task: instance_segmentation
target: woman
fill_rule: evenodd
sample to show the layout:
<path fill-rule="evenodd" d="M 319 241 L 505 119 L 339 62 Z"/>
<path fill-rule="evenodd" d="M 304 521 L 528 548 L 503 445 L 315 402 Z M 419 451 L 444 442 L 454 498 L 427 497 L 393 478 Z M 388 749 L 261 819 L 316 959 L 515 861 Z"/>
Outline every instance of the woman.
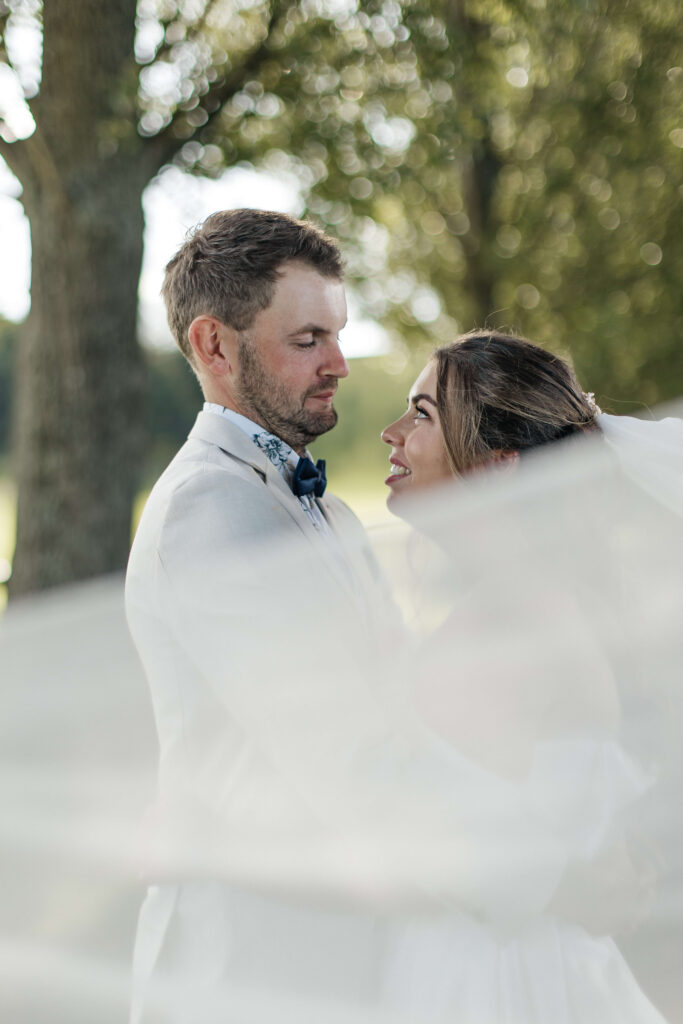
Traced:
<path fill-rule="evenodd" d="M 481 470 L 514 471 L 528 452 L 580 435 L 602 433 L 593 397 L 583 393 L 569 364 L 529 341 L 482 330 L 437 350 L 411 389 L 407 411 L 381 434 L 391 448 L 388 505 L 400 516 L 413 519 L 414 498 L 430 493 L 428 508 L 441 508 L 442 579 L 455 573 L 459 552 L 470 545 L 493 564 L 481 567 L 480 580 L 469 578 L 442 625 L 432 633 L 409 672 L 409 691 L 420 718 L 462 767 L 463 845 L 470 855 L 473 898 L 464 900 L 461 910 L 399 929 L 387 970 L 386 991 L 389 1002 L 419 1017 L 469 1024 L 611 1024 L 661 1024 L 663 1018 L 643 994 L 609 933 L 620 924 L 604 898 L 617 875 L 631 879 L 631 903 L 641 882 L 616 823 L 648 788 L 649 779 L 620 745 L 622 694 L 613 664 L 594 622 L 599 595 L 586 574 L 575 542 L 565 564 L 556 547 L 533 551 L 540 532 L 563 534 L 558 522 L 527 521 L 536 504 L 526 500 L 507 510 L 498 503 L 497 519 L 479 513 L 459 520 L 446 484 L 456 478 L 484 479 Z M 576 507 L 592 504 L 589 529 L 600 528 L 600 504 L 581 497 L 568 513 L 567 525 L 576 523 Z M 601 593 L 608 593 L 609 565 L 599 570 Z"/>
<path fill-rule="evenodd" d="M 388 504 L 393 509 L 401 497 L 486 466 L 515 463 L 522 454 L 546 444 L 598 429 L 595 417 L 599 411 L 591 396 L 583 393 L 571 368 L 560 358 L 527 341 L 490 331 L 477 331 L 437 350 L 412 387 L 407 412 L 382 432 L 382 440 L 393 448 L 390 461 L 395 469 L 386 482 L 390 489 Z"/>

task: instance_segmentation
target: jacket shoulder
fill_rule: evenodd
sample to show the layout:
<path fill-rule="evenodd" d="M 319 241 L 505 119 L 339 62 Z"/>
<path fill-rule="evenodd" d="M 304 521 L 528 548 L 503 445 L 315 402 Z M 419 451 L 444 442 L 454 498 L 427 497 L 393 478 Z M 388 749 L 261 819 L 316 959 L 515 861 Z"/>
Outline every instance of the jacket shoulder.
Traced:
<path fill-rule="evenodd" d="M 152 544 L 160 550 L 181 547 L 188 553 L 198 547 L 204 548 L 241 539 L 248 540 L 275 529 L 287 519 L 286 514 L 257 469 L 210 445 L 190 439 L 180 450 L 151 490 L 142 513 L 133 548 Z"/>

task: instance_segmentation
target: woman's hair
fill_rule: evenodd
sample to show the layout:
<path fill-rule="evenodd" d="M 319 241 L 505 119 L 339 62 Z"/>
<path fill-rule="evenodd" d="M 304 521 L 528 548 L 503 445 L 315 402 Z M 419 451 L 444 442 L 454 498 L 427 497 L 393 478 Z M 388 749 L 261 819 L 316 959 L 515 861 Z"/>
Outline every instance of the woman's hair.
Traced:
<path fill-rule="evenodd" d="M 597 408 L 583 392 L 571 367 L 562 359 L 526 340 L 486 330 L 472 332 L 435 351 L 437 407 L 451 468 L 456 475 L 487 462 L 495 451 L 516 451 L 521 454 L 539 446 L 585 432 L 598 430 L 595 417 Z"/>

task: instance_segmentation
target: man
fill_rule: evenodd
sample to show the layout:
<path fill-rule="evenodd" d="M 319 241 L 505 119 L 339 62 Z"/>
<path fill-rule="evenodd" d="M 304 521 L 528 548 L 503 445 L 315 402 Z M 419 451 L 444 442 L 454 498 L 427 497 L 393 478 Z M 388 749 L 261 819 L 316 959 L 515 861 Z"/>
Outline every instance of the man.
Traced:
<path fill-rule="evenodd" d="M 342 503 L 325 492 L 324 465 L 307 459 L 305 446 L 335 425 L 334 392 L 349 370 L 338 343 L 347 314 L 338 247 L 314 227 L 278 213 L 236 209 L 215 214 L 200 226 L 168 264 L 163 290 L 171 331 L 202 386 L 205 402 L 186 443 L 154 487 L 144 511 L 130 557 L 126 588 L 127 617 L 151 685 L 161 749 L 159 819 L 207 820 L 205 847 L 215 847 L 216 822 L 243 830 L 273 802 L 282 820 L 307 814 L 335 820 L 333 777 L 350 744 L 377 725 L 376 709 L 356 668 L 339 671 L 339 639 L 352 621 L 354 651 L 369 617 L 386 606 L 360 523 Z M 197 1009 L 197 993 L 218 991 L 225 983 L 240 987 L 259 962 L 259 989 L 287 978 L 286 989 L 316 988 L 311 971 L 326 990 L 358 992 L 367 982 L 368 943 L 374 942 L 371 922 L 362 922 L 349 946 L 356 953 L 342 961 L 326 915 L 298 915 L 291 906 L 248 898 L 231 886 L 176 881 L 151 889 L 141 915 L 135 958 L 135 992 L 132 1020 L 209 1020 L 212 1008 Z M 302 658 L 295 637 L 321 606 L 315 641 L 326 661 L 292 684 Z M 149 1008 L 149 981 L 157 973 L 184 987 L 158 1019 Z M 268 960 L 268 933 L 286 928 L 289 948 Z"/>

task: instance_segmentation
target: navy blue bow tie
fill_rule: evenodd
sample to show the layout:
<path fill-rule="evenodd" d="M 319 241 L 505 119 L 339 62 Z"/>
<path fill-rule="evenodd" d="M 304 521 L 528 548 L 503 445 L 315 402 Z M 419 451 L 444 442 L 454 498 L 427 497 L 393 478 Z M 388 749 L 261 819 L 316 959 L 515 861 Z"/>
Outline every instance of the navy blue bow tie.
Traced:
<path fill-rule="evenodd" d="M 317 498 L 322 497 L 326 487 L 325 460 L 318 460 L 315 465 L 309 457 L 301 457 L 295 470 L 292 481 L 292 489 L 294 494 L 299 497 L 314 494 Z"/>

